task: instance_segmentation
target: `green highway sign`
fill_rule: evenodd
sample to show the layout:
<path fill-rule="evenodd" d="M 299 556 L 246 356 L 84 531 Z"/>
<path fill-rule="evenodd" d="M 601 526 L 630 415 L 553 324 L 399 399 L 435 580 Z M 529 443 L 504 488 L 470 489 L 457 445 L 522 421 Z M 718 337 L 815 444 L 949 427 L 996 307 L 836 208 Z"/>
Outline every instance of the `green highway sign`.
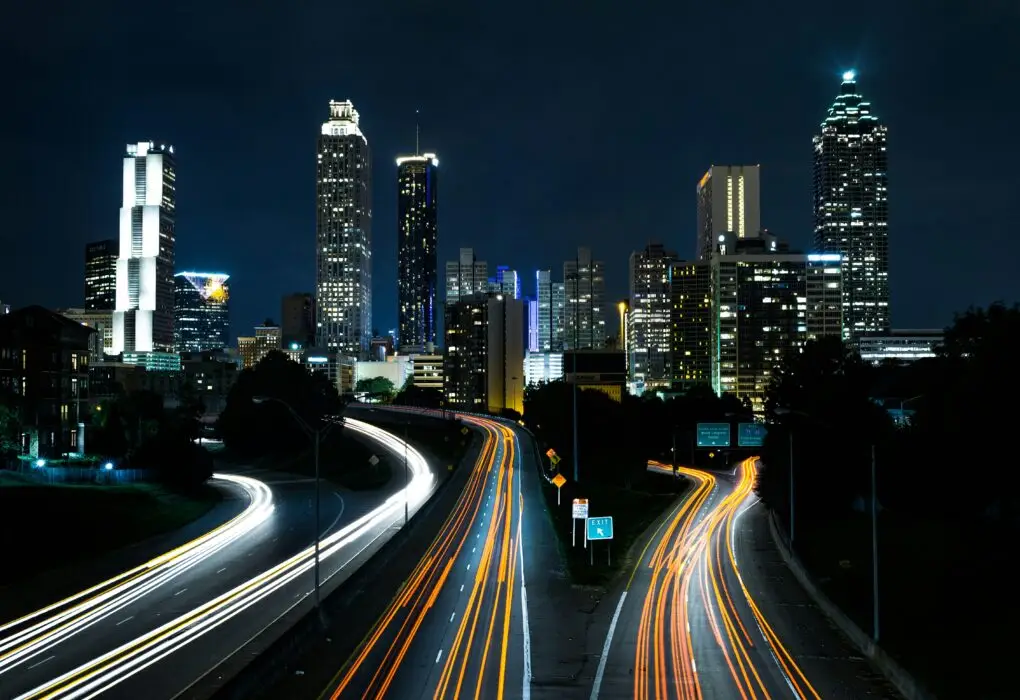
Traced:
<path fill-rule="evenodd" d="M 731 443 L 730 440 L 731 427 L 729 423 L 697 423 L 697 446 L 700 448 L 712 448 L 729 447 Z"/>
<path fill-rule="evenodd" d="M 589 541 L 598 540 L 609 540 L 613 539 L 613 520 L 612 516 L 605 516 L 603 517 L 591 517 L 586 519 L 586 528 L 587 538 Z"/>
<path fill-rule="evenodd" d="M 738 423 L 738 447 L 762 447 L 767 431 L 766 425 L 759 423 Z"/>

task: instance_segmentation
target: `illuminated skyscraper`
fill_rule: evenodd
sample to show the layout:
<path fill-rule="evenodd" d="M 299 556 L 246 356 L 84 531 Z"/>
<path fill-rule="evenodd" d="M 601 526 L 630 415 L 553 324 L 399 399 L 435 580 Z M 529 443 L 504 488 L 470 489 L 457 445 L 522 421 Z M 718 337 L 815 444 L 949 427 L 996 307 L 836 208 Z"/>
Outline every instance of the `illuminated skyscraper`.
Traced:
<path fill-rule="evenodd" d="M 630 289 L 629 312 L 626 318 L 626 349 L 629 354 L 628 363 L 631 383 L 638 393 L 646 389 L 669 388 L 672 382 L 671 312 L 672 298 L 670 283 L 670 264 L 678 258 L 675 253 L 666 251 L 662 244 L 651 244 L 643 251 L 631 253 L 630 262 Z"/>
<path fill-rule="evenodd" d="M 733 233 L 738 239 L 757 237 L 761 229 L 760 196 L 760 165 L 728 166 L 713 166 L 703 176 L 697 185 L 697 259 L 703 261 L 710 260 L 720 234 Z"/>
<path fill-rule="evenodd" d="M 318 346 L 348 356 L 367 355 L 371 336 L 372 300 L 372 251 L 371 160 L 369 145 L 359 126 L 359 115 L 350 101 L 331 101 L 329 119 L 322 125 L 318 141 L 316 199 L 316 337 Z"/>
<path fill-rule="evenodd" d="M 843 327 L 845 338 L 888 333 L 890 326 L 888 265 L 888 218 L 887 129 L 872 112 L 871 106 L 858 91 L 855 72 L 844 72 L 840 93 L 829 108 L 819 134 L 814 137 L 814 186 L 815 246 L 819 253 L 840 253 L 843 257 Z"/>
<path fill-rule="evenodd" d="M 600 349 L 604 347 L 606 334 L 605 282 L 603 262 L 593 260 L 590 249 L 579 247 L 576 259 L 564 262 L 565 312 L 565 328 L 564 343 L 565 349 Z"/>
<path fill-rule="evenodd" d="M 489 280 L 489 292 L 497 294 L 502 294 L 513 299 L 521 299 L 521 291 L 520 278 L 516 270 L 514 270 L 505 265 L 501 265 L 497 267 L 496 277 Z"/>
<path fill-rule="evenodd" d="M 174 344 L 173 328 L 176 178 L 176 166 L 172 146 L 147 142 L 128 145 L 123 161 L 119 248 L 116 273 L 116 300 L 113 318 L 113 354 L 128 353 L 172 352 Z"/>
<path fill-rule="evenodd" d="M 537 326 L 538 351 L 547 352 L 562 353 L 564 348 L 565 318 L 565 287 L 563 282 L 554 282 L 551 278 L 551 270 L 538 270 L 536 274 Z"/>
<path fill-rule="evenodd" d="M 85 287 L 84 308 L 94 310 L 107 310 L 112 312 L 116 306 L 116 276 L 119 242 L 115 239 L 87 243 L 85 251 Z"/>
<path fill-rule="evenodd" d="M 472 248 L 460 248 L 458 260 L 446 262 L 446 303 L 453 303 L 464 297 L 487 293 L 488 288 L 488 265 L 486 261 L 477 260 Z"/>
<path fill-rule="evenodd" d="M 427 343 L 436 343 L 437 321 L 437 176 L 438 160 L 435 154 L 428 154 L 397 157 L 398 181 L 398 331 L 401 348 L 424 348 Z"/>
<path fill-rule="evenodd" d="M 217 273 L 182 272 L 175 275 L 175 315 L 174 332 L 176 353 L 195 352 L 226 348 L 229 344 L 229 288 L 227 282 L 229 275 Z"/>

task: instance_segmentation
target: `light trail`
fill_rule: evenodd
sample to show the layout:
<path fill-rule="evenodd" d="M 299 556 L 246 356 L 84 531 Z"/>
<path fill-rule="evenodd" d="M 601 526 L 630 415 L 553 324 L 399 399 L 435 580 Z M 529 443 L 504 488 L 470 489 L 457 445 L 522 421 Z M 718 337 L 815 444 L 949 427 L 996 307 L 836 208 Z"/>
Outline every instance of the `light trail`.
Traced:
<path fill-rule="evenodd" d="M 205 534 L 149 561 L 78 593 L 0 626 L 0 674 L 6 673 L 110 616 L 205 560 L 253 530 L 270 516 L 274 509 L 272 493 L 267 485 L 253 478 L 224 474 L 214 474 L 212 478 L 231 483 L 241 488 L 249 499 L 249 505 L 236 517 Z"/>
<path fill-rule="evenodd" d="M 30 698 L 63 699 L 96 697 L 234 618 L 314 567 L 314 546 L 303 551 L 227 592 L 159 627 L 19 696 L 15 700 L 26 700 Z M 407 485 L 375 509 L 320 541 L 320 562 L 368 534 L 375 532 L 378 539 L 392 524 L 402 519 L 405 498 L 411 511 L 417 510 L 431 493 L 435 478 L 421 454 L 412 447 L 406 446 L 407 464 L 412 476 Z M 372 438 L 396 455 L 405 456 L 405 443 L 382 429 L 353 419 L 345 419 L 346 427 Z M 299 599 L 288 606 L 288 610 L 302 603 Z M 339 569 L 325 578 L 324 582 L 337 573 Z"/>
<path fill-rule="evenodd" d="M 449 646 L 439 649 L 434 664 L 441 664 L 435 687 L 420 688 L 437 699 L 463 696 L 502 700 L 505 696 L 522 697 L 525 692 L 507 691 L 507 659 L 511 646 L 510 624 L 514 605 L 524 605 L 523 594 L 517 602 L 518 575 L 522 575 L 521 515 L 524 507 L 520 491 L 517 435 L 503 423 L 482 416 L 458 413 L 457 417 L 483 431 L 484 443 L 462 493 L 424 555 L 373 628 L 330 683 L 322 697 L 336 700 L 341 697 L 382 698 L 392 691 L 394 680 L 444 589 L 456 590 L 449 577 L 455 566 L 465 566 L 461 553 L 468 558 L 467 566 L 473 573 L 469 582 L 459 587 L 466 599 L 449 619 L 435 615 L 430 619 L 436 624 L 449 624 Z M 491 491 L 492 504 L 486 524 L 484 506 Z M 478 564 L 471 569 L 471 553 L 480 552 Z M 468 540 L 478 543 L 465 550 Z M 434 647 L 426 652 L 431 662 Z M 524 684 L 531 683 L 525 672 Z"/>
<path fill-rule="evenodd" d="M 652 577 L 643 601 L 634 661 L 634 700 L 677 698 L 684 700 L 703 700 L 703 678 L 699 672 L 690 624 L 701 612 L 714 645 L 699 643 L 698 654 L 709 653 L 732 682 L 732 697 L 747 700 L 772 698 L 774 672 L 777 667 L 791 696 L 801 700 L 822 700 L 764 616 L 742 579 L 734 549 L 735 527 L 753 493 L 757 472 L 756 457 L 739 464 L 736 485 L 717 502 L 710 505 L 710 498 L 719 493 L 717 476 L 707 471 L 682 467 L 677 470 L 694 482 L 694 489 L 654 537 L 655 547 L 647 565 Z M 672 466 L 650 461 L 648 470 L 672 475 Z"/>

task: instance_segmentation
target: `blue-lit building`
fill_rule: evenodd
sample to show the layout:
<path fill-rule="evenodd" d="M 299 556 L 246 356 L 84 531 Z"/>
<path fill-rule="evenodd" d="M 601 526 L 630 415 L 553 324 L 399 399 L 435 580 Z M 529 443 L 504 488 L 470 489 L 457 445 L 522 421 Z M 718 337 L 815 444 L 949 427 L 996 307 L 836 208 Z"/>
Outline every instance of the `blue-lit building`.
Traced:
<path fill-rule="evenodd" d="M 176 353 L 199 352 L 229 347 L 229 275 L 220 273 L 180 272 L 175 275 L 174 334 Z"/>
<path fill-rule="evenodd" d="M 438 160 L 435 154 L 427 153 L 422 155 L 404 156 L 397 159 L 398 179 L 398 338 L 401 350 L 421 349 L 435 344 L 437 336 L 437 286 L 438 282 L 437 243 L 437 182 Z"/>

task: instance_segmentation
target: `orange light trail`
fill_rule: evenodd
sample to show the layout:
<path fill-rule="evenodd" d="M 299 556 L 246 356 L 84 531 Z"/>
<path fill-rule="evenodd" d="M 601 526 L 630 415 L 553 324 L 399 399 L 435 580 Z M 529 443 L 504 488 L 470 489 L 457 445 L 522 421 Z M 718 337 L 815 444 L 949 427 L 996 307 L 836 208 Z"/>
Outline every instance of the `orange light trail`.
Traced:
<path fill-rule="evenodd" d="M 468 602 L 456 611 L 460 619 L 445 654 L 433 696 L 437 700 L 448 697 L 503 698 L 511 616 L 515 602 L 514 585 L 520 536 L 514 537 L 523 506 L 515 480 L 516 442 L 513 430 L 498 422 L 477 416 L 457 414 L 459 419 L 483 431 L 484 442 L 465 487 L 449 516 L 407 580 L 360 645 L 330 683 L 321 698 L 359 697 L 365 700 L 385 697 L 392 692 L 394 680 L 441 593 L 449 584 L 452 572 L 469 539 L 477 532 L 488 489 L 492 487 L 491 515 L 477 548 L 481 555 L 469 584 L 470 591 L 462 586 Z M 465 687 L 467 676 L 473 680 Z"/>
<path fill-rule="evenodd" d="M 716 503 L 709 504 L 720 483 L 714 473 L 680 466 L 677 471 L 692 481 L 693 489 L 663 525 L 646 565 L 652 578 L 643 601 L 634 660 L 634 700 L 666 699 L 703 700 L 704 696 L 692 639 L 692 606 L 702 605 L 706 624 L 723 669 L 733 683 L 733 696 L 746 700 L 764 700 L 772 696 L 765 678 L 775 677 L 766 664 L 778 664 L 792 695 L 800 700 L 822 700 L 764 616 L 741 577 L 732 541 L 737 517 L 753 490 L 757 474 L 756 457 L 739 463 L 734 488 Z M 673 466 L 649 461 L 649 470 L 672 474 Z M 752 618 L 761 634 L 754 636 L 746 623 Z M 764 656 L 757 648 L 763 641 L 771 653 Z M 704 654 L 704 643 L 699 645 L 699 654 Z M 742 616 L 741 608 L 751 612 Z"/>

